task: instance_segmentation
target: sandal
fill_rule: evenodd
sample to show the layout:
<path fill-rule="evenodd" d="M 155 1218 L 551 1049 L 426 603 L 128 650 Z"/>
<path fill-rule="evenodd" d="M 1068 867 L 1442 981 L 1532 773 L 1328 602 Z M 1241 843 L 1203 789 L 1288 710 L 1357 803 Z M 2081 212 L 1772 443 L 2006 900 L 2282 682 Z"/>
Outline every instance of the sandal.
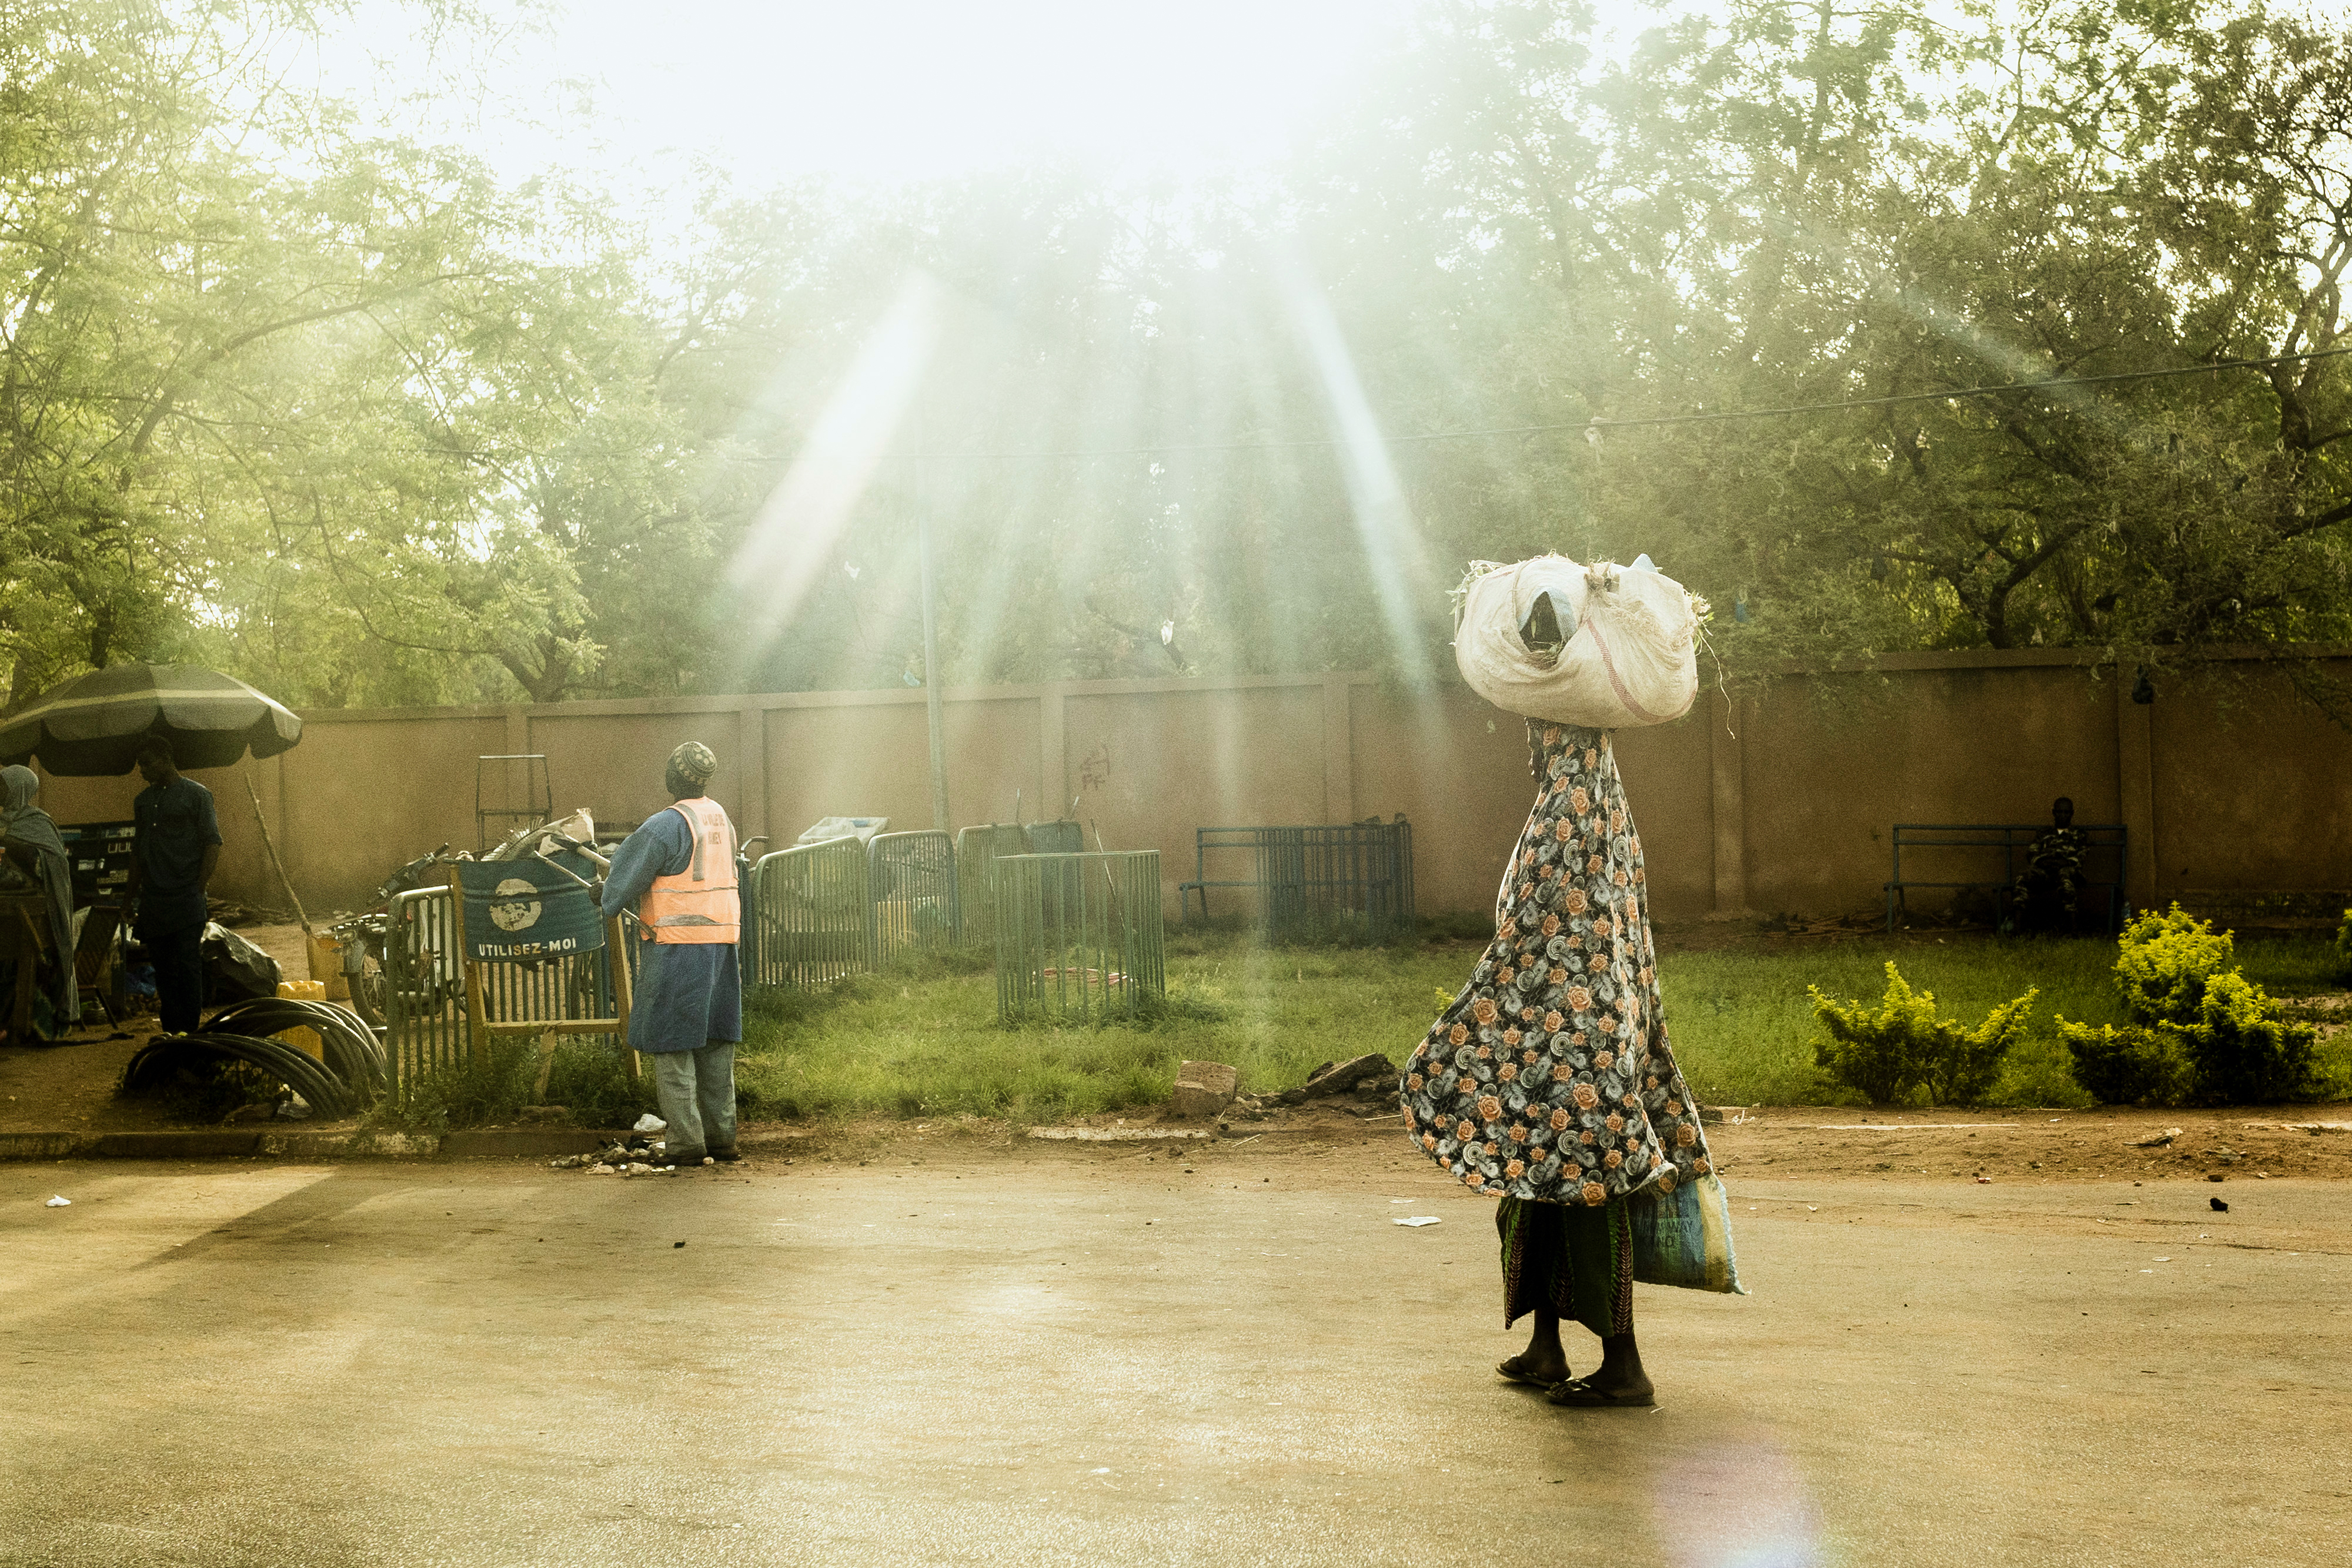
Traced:
<path fill-rule="evenodd" d="M 1568 1374 L 1565 1369 L 1557 1376 L 1541 1375 L 1527 1367 L 1524 1355 L 1515 1355 L 1498 1364 L 1496 1369 L 1498 1375 L 1508 1382 L 1549 1389 L 1567 1379 Z"/>
<path fill-rule="evenodd" d="M 1650 1407 L 1655 1404 L 1654 1392 L 1627 1389 L 1614 1390 L 1599 1387 L 1588 1377 L 1565 1381 L 1553 1387 L 1546 1396 L 1552 1405 L 1578 1408 Z"/>

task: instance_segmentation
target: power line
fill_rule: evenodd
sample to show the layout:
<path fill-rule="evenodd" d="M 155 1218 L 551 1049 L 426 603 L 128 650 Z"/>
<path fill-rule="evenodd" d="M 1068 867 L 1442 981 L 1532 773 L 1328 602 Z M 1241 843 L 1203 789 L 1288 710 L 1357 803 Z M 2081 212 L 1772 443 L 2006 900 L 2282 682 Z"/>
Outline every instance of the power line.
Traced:
<path fill-rule="evenodd" d="M 1380 435 L 1381 444 L 1394 444 L 1714 423 L 1936 402 L 2187 376 L 2232 370 L 2262 368 L 2352 355 L 2352 346 L 2261 358 L 2237 359 L 2168 369 L 2068 377 L 1854 400 L 1762 408 L 1457 430 Z M 1167 455 L 1227 452 L 1331 449 L 1353 444 L 1343 437 L 1323 437 L 1295 440 L 1182 444 L 1120 448 L 885 454 L 886 460 L 1042 460 Z"/>

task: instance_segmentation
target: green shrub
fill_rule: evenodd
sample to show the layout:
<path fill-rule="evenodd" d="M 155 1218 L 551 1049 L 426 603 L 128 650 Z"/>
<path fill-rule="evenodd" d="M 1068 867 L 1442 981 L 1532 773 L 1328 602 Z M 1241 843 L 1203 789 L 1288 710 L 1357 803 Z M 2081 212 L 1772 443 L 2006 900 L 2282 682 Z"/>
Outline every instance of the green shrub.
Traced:
<path fill-rule="evenodd" d="M 2071 1022 L 2061 1016 L 2056 1024 L 2072 1061 L 2073 1076 L 2077 1083 L 2101 1103 L 2169 1106 L 2185 1103 L 2194 1093 L 2197 1071 L 2189 1055 L 2170 1034 L 2144 1025 L 2127 1025 L 2123 1029 Z"/>
<path fill-rule="evenodd" d="M 651 1064 L 647 1060 L 638 1078 L 628 1077 L 625 1050 L 591 1040 L 567 1040 L 558 1046 L 550 1065 L 544 1103 L 567 1107 L 572 1124 L 588 1128 L 614 1128 L 629 1126 L 643 1112 L 657 1110 Z"/>
<path fill-rule="evenodd" d="M 1816 1044 L 1816 1061 L 1843 1085 L 1862 1092 L 1874 1105 L 1901 1103 L 1924 1085 L 1936 1103 L 1980 1103 L 2000 1078 L 2004 1057 L 2022 1032 L 2037 990 L 1996 1005 L 1982 1022 L 1972 1028 L 1937 1017 L 1933 992 L 1914 992 L 1892 960 L 1884 967 L 1889 981 L 1880 1007 L 1873 1011 L 1858 1000 L 1840 1005 L 1813 986 L 1808 988 L 1816 1018 L 1830 1038 Z"/>
<path fill-rule="evenodd" d="M 2231 936 L 2188 915 L 2175 904 L 2168 914 L 2145 914 L 2125 928 L 2114 973 L 2118 991 L 2135 1023 L 2122 1030 L 2060 1022 L 2079 1084 L 2103 1103 L 2156 1104 L 2271 1103 L 2311 1095 L 2323 1090 L 2313 1025 L 2284 1018 L 2279 1004 L 2234 964 Z"/>
<path fill-rule="evenodd" d="M 537 1043 L 505 1037 L 493 1041 L 487 1058 L 467 1057 L 423 1075 L 411 1085 L 402 1102 L 383 1101 L 376 1110 L 376 1120 L 413 1131 L 438 1133 L 506 1120 L 533 1100 L 538 1064 Z"/>
<path fill-rule="evenodd" d="M 2333 950 L 2335 961 L 2333 974 L 2336 983 L 2352 986 L 2352 908 L 2344 911 L 2344 921 L 2336 936 Z"/>
<path fill-rule="evenodd" d="M 2000 1078 L 2005 1059 L 2023 1032 L 2039 988 L 2031 988 L 2023 995 L 1996 1005 L 1983 1021 L 1970 1030 L 1952 1020 L 1937 1020 L 1923 1062 L 1923 1078 L 1934 1104 L 1979 1104 L 1984 1103 Z"/>
<path fill-rule="evenodd" d="M 2213 934 L 2210 923 L 2188 915 L 2176 902 L 2168 913 L 2147 912 L 2129 923 L 2119 939 L 2120 953 L 2115 967 L 2116 985 L 2134 1020 L 2146 1026 L 2163 1021 L 2187 1025 L 2197 1020 L 2206 987 L 2213 977 L 2233 967 L 2233 944 L 2231 933 Z"/>
<path fill-rule="evenodd" d="M 2306 1096 L 2313 1092 L 2315 1027 L 2284 1019 L 2276 1001 L 2234 969 L 2211 980 L 2206 987 L 2195 1023 L 2157 1025 L 2158 1032 L 2173 1040 L 2195 1066 L 2197 1098 L 2210 1103 L 2268 1103 Z"/>
<path fill-rule="evenodd" d="M 2074 1076 L 2072 1056 L 2057 1034 L 2032 1033 L 2019 1040 L 2004 1059 L 1999 1082 L 1984 1103 L 1994 1105 L 2085 1109 L 2095 1103 L 2095 1098 L 2084 1091 Z"/>

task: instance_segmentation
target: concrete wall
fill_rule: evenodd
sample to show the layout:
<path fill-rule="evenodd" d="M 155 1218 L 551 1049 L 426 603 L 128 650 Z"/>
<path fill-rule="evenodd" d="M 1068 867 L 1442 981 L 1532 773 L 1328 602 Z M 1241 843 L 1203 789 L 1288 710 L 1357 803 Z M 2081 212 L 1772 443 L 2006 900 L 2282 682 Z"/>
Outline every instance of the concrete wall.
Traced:
<path fill-rule="evenodd" d="M 2117 681 L 2074 653 L 2033 652 L 1887 656 L 1869 673 L 1797 673 L 1742 703 L 1711 693 L 1681 722 L 1618 734 L 1616 746 L 1648 856 L 1655 910 L 1667 918 L 1748 912 L 1838 913 L 1876 906 L 1894 821 L 2042 821 L 2054 795 L 2072 795 L 2081 821 L 2123 821 L 2132 830 L 2135 901 L 2156 902 L 2187 890 L 2286 891 L 2352 888 L 2352 738 L 2293 693 L 2281 672 L 2248 663 L 2222 677 L 2169 683 L 2154 706 L 2132 705 Z M 1159 848 L 1171 911 L 1176 883 L 1192 877 L 1196 826 L 1337 822 L 1403 814 L 1414 824 L 1418 895 L 1423 911 L 1484 909 L 1532 797 L 1522 723 L 1455 687 L 1417 699 L 1360 674 L 1269 678 L 1084 683 L 948 692 L 943 697 L 955 824 L 1076 814 L 1111 848 Z M 282 758 L 198 777 L 215 789 L 226 841 L 216 893 L 282 907 L 246 791 L 248 775 L 296 887 L 313 915 L 362 905 L 385 871 L 442 842 L 475 846 L 477 757 L 543 751 L 559 810 L 586 804 L 603 822 L 632 822 L 662 807 L 661 761 L 680 739 L 703 739 L 721 761 L 712 789 L 747 836 L 769 833 L 782 845 L 824 814 L 886 814 L 903 828 L 930 826 L 924 695 L 913 690 L 308 715 L 302 745 Z M 136 779 L 48 780 L 43 801 L 62 822 L 127 818 Z M 521 799 L 520 775 L 495 762 L 486 768 L 486 805 Z"/>

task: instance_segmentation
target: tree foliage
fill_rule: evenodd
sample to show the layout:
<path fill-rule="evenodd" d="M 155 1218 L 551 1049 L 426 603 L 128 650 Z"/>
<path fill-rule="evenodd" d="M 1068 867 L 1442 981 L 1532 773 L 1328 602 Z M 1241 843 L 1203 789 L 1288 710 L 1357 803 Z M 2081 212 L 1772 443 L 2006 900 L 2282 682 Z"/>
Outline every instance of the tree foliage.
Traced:
<path fill-rule="evenodd" d="M 1954 398 L 1980 386 L 2207 367 L 2348 348 L 2343 287 L 2352 259 L 2352 38 L 2252 1 L 1737 0 L 1620 37 L 1580 0 L 1464 0 L 1437 7 L 1294 164 L 1257 183 L 1110 189 L 1052 168 L 861 196 L 816 187 L 741 193 L 709 175 L 688 231 L 651 234 L 604 193 L 552 178 L 506 189 L 467 152 L 372 136 L 281 68 L 315 18 L 299 4 L 24 0 L 0 15 L 0 646 L 15 702 L 85 666 L 152 656 L 219 663 L 299 703 L 369 704 L 893 684 L 922 679 L 919 580 L 929 534 L 943 677 L 969 682 L 1370 665 L 1412 679 L 1445 664 L 1444 591 L 1468 557 L 1650 554 L 1718 606 L 1718 643 L 1734 666 L 1924 647 L 2076 645 L 2152 664 L 2219 644 L 2352 642 L 2352 370 L 2332 358 Z"/>

